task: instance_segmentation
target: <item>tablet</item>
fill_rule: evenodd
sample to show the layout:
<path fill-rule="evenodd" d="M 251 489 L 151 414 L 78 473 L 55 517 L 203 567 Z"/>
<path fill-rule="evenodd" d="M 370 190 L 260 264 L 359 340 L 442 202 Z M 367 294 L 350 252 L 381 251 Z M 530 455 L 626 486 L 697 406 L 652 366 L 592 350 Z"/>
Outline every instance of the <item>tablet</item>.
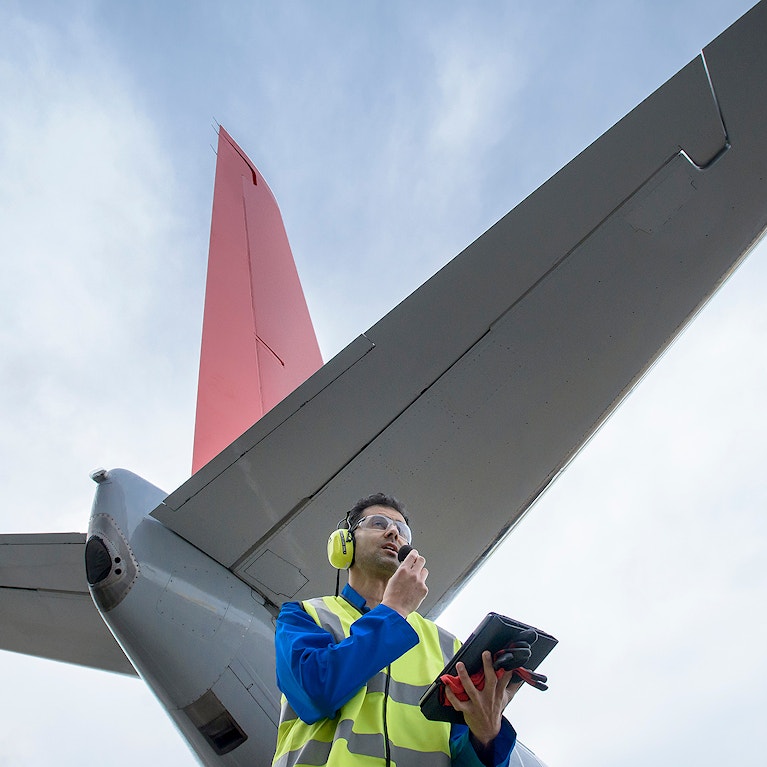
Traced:
<path fill-rule="evenodd" d="M 470 676 L 482 669 L 482 652 L 487 649 L 493 654 L 509 645 L 523 630 L 534 629 L 539 637 L 531 646 L 532 658 L 523 667 L 534 671 L 559 641 L 546 632 L 518 621 L 496 613 L 489 613 L 453 657 L 422 696 L 419 704 L 427 719 L 457 723 L 464 723 L 463 714 L 449 706 L 440 702 L 440 688 L 444 686 L 440 678 L 444 674 L 456 675 L 456 664 L 459 660 L 464 663 Z"/>

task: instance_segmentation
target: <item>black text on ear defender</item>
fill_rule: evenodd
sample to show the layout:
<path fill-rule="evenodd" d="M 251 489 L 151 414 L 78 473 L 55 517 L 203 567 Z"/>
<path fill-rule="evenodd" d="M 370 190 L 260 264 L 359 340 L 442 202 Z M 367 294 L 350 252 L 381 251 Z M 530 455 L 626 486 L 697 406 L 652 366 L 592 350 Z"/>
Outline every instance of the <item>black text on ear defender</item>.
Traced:
<path fill-rule="evenodd" d="M 352 565 L 354 557 L 354 538 L 351 530 L 344 528 L 340 528 L 333 531 L 328 539 L 327 548 L 328 559 L 331 565 L 338 570 L 346 570 Z"/>

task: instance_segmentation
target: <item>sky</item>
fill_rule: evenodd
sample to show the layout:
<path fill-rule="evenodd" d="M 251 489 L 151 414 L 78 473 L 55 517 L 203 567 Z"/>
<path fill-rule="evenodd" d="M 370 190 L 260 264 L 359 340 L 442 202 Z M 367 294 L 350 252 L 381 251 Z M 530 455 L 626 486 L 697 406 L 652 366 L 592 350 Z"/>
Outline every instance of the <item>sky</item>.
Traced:
<path fill-rule="evenodd" d="M 56 2 L 0 2 L 0 368 L 1 532 L 85 531 L 95 488 L 88 475 L 97 466 L 128 468 L 170 492 L 189 476 L 217 122 L 223 124 L 265 175 L 281 208 L 324 358 L 332 357 L 649 94 L 752 5 L 749 0 L 527 2 L 238 2 Z M 561 641 L 542 669 L 550 676 L 550 691 L 523 690 L 506 711 L 523 739 L 548 765 L 634 767 L 650 763 L 762 765 L 767 739 L 762 717 L 767 705 L 767 570 L 767 483 L 762 465 L 765 425 L 767 251 L 760 245 L 583 450 L 440 618 L 445 627 L 464 638 L 490 609 L 545 628 Z M 113 767 L 143 763 L 180 767 L 197 763 L 150 693 L 136 680 L 1 652 L 0 767 L 81 764 L 85 754 L 107 754 Z"/>

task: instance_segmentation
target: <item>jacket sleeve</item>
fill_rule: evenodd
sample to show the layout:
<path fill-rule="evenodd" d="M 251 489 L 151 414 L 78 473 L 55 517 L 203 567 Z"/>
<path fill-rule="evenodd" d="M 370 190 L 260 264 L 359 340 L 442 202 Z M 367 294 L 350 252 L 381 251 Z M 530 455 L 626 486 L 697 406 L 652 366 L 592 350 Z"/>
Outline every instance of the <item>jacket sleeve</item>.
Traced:
<path fill-rule="evenodd" d="M 350 636 L 337 644 L 332 635 L 319 626 L 296 602 L 283 603 L 277 622 L 275 638 L 277 684 L 298 716 L 309 725 L 323 718 L 332 718 L 341 707 L 356 694 L 369 679 L 418 643 L 418 634 L 397 612 L 384 605 L 380 605 L 363 615 L 352 624 Z"/>
<path fill-rule="evenodd" d="M 450 746 L 452 763 L 453 767 L 508 767 L 511 754 L 516 743 L 516 731 L 504 716 L 501 721 L 501 729 L 491 745 L 482 758 L 478 755 L 471 742 L 469 730 L 465 724 L 453 724 L 451 730 Z"/>

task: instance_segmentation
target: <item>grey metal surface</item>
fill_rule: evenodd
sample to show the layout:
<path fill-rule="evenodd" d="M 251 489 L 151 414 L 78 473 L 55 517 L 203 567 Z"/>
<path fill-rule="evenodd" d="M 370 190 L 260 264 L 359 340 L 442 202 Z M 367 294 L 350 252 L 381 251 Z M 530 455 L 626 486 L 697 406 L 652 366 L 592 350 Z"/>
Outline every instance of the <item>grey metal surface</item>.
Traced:
<path fill-rule="evenodd" d="M 430 562 L 430 593 L 424 608 L 433 611 L 460 585 L 627 394 L 653 362 L 741 260 L 767 226 L 767 107 L 762 96 L 767 80 L 767 5 L 762 2 L 709 46 L 694 60 L 234 443 L 160 505 L 152 514 L 275 602 L 329 591 L 334 577 L 323 554 L 326 536 L 356 497 L 381 489 L 400 495 L 410 507 L 416 541 Z"/>
<path fill-rule="evenodd" d="M 111 574 L 90 588 L 94 599 L 102 612 L 102 616 L 141 675 L 185 737 L 203 765 L 270 765 L 276 735 L 280 696 L 276 686 L 273 614 L 265 605 L 263 598 L 236 576 L 147 515 L 166 493 L 129 471 L 114 468 L 98 485 L 88 532 L 106 544 L 111 557 Z M 224 711 L 248 739 L 227 754 L 218 754 L 201 729 Z M 126 571 L 127 559 L 139 564 L 135 572 Z"/>
<path fill-rule="evenodd" d="M 88 591 L 84 563 L 85 534 L 76 533 L 0 535 L 0 615 L 14 617 L 0 621 L 0 648 L 134 676 L 135 670 L 100 617 Z"/>

